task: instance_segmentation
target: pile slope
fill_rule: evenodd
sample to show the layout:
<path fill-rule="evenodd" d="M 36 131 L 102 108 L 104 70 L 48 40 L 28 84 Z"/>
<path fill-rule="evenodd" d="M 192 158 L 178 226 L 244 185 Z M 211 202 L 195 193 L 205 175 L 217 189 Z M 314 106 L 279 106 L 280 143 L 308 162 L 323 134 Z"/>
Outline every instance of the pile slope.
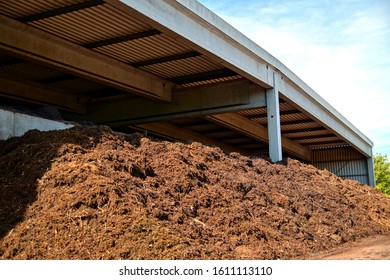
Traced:
<path fill-rule="evenodd" d="M 357 181 L 343 180 L 327 171 L 323 171 L 289 158 L 284 164 L 272 164 L 264 159 L 246 157 L 236 153 L 225 154 L 221 149 L 195 143 L 172 143 L 143 137 L 139 134 L 125 135 L 114 133 L 107 127 L 83 127 L 79 126 L 68 130 L 45 132 L 29 131 L 22 137 L 10 139 L 0 144 L 0 259 L 303 259 L 310 254 L 330 249 L 368 236 L 390 233 L 390 200 L 372 187 L 359 185 Z"/>

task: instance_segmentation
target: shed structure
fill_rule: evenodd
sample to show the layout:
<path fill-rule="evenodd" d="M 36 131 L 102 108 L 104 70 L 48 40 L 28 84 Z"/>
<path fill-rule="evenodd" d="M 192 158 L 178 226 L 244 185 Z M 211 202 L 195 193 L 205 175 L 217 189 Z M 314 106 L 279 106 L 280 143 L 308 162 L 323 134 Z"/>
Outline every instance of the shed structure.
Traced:
<path fill-rule="evenodd" d="M 373 143 L 290 70 L 275 58 L 198 2 L 191 0 L 54 0 L 18 1 L 0 0 L 0 104 L 32 106 L 51 106 L 60 110 L 64 118 L 83 120 L 111 126 L 115 130 L 127 132 L 138 130 L 173 140 L 192 141 L 218 146 L 227 151 L 235 151 L 250 155 L 264 155 L 277 162 L 284 157 L 292 157 L 331 171 L 342 177 L 349 178 L 374 186 L 372 151 Z"/>

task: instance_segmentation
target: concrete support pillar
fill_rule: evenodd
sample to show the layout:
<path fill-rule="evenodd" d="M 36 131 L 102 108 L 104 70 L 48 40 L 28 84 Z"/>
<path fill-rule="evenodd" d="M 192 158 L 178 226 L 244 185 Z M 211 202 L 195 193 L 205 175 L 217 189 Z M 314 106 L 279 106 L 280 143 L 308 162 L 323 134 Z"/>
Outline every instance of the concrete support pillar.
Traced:
<path fill-rule="evenodd" d="M 368 176 L 368 184 L 371 186 L 376 187 L 375 177 L 374 168 L 374 162 L 372 157 L 368 158 L 367 158 Z"/>
<path fill-rule="evenodd" d="M 282 152 L 281 133 L 280 120 L 279 97 L 279 81 L 280 77 L 277 73 L 273 73 L 273 81 L 274 87 L 266 91 L 267 107 L 268 129 L 269 153 L 269 155 L 273 163 L 282 160 Z"/>

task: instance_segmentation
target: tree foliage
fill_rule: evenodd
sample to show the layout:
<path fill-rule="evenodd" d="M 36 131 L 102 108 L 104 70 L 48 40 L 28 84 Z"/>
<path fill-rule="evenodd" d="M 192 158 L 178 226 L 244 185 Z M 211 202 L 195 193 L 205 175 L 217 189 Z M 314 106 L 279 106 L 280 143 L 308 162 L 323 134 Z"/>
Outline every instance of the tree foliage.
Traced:
<path fill-rule="evenodd" d="M 377 154 L 374 158 L 375 177 L 377 189 L 378 189 L 383 193 L 388 196 L 390 196 L 390 163 L 388 159 L 387 155 Z"/>

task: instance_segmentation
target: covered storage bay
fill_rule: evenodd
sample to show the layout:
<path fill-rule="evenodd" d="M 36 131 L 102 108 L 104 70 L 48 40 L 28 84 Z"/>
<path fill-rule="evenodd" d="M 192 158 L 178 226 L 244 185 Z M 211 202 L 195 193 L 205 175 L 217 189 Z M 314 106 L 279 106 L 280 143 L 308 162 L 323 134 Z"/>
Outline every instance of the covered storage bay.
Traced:
<path fill-rule="evenodd" d="M 22 105 L 26 107 L 49 106 L 59 109 L 64 119 L 89 121 L 110 126 L 115 130 L 126 132 L 143 131 L 173 140 L 195 141 L 218 146 L 227 151 L 237 151 L 244 154 L 266 156 L 277 162 L 284 157 L 292 157 L 331 171 L 342 177 L 354 179 L 366 184 L 375 185 L 373 172 L 372 151 L 373 143 L 337 111 L 278 60 L 196 1 L 186 0 L 137 1 L 99 0 L 64 0 L 10 1 L 0 0 L 0 104 L 16 107 Z"/>

